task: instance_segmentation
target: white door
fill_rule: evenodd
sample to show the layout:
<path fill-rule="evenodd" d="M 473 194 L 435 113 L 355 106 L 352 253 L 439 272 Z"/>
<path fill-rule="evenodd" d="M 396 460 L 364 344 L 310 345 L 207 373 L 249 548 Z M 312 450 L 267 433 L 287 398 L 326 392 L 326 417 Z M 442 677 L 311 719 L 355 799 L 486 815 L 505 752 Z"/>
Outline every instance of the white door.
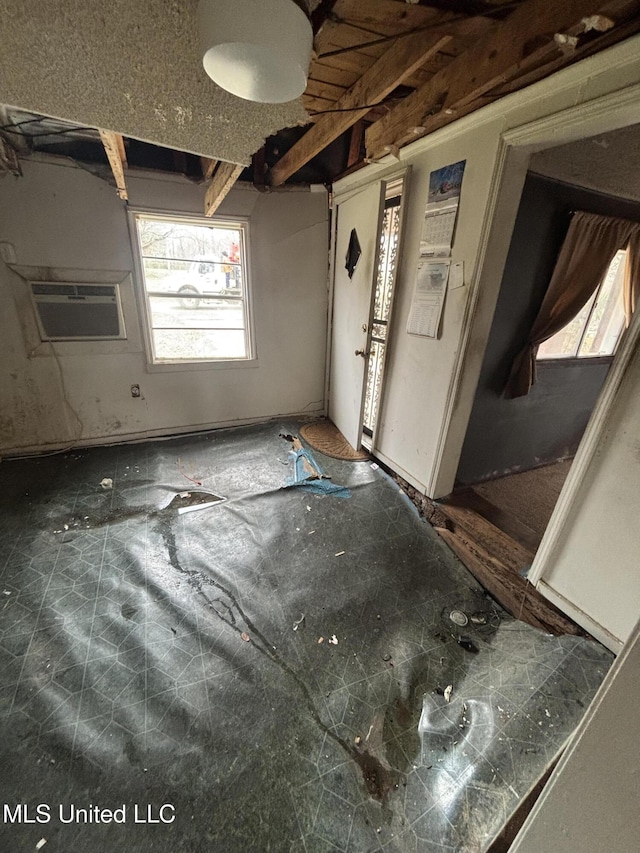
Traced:
<path fill-rule="evenodd" d="M 377 182 L 337 205 L 336 213 L 337 229 L 335 242 L 333 311 L 329 397 L 329 416 L 353 448 L 359 448 L 361 441 L 365 378 L 368 359 L 369 325 L 374 278 L 377 273 L 381 219 L 383 211 L 383 182 Z M 354 228 L 361 248 L 361 254 L 351 279 L 345 266 L 351 233 Z"/>

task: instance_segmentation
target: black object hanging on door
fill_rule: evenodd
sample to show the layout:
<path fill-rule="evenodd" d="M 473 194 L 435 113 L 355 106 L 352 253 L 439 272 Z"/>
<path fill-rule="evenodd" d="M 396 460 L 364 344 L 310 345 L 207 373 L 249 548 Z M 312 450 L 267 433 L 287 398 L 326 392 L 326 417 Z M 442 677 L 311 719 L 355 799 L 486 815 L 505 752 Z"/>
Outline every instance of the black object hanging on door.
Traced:
<path fill-rule="evenodd" d="M 350 280 L 352 277 L 361 254 L 361 248 L 355 227 L 351 232 L 345 261 L 345 267 L 348 273 Z"/>

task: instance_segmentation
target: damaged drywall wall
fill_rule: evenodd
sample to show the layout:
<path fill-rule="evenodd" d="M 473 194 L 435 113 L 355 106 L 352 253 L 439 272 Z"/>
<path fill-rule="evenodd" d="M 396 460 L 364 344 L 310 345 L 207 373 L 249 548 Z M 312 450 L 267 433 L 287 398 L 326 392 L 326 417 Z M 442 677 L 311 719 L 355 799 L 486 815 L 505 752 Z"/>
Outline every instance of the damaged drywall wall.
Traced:
<path fill-rule="evenodd" d="M 40 157 L 24 161 L 24 178 L 0 181 L 0 242 L 13 248 L 15 263 L 0 263 L 0 360 L 5 368 L 0 380 L 0 449 L 7 454 L 69 446 L 79 443 L 100 443 L 266 419 L 288 413 L 322 413 L 327 319 L 327 194 L 302 190 L 263 194 L 251 187 L 236 185 L 224 201 L 219 214 L 249 218 L 248 268 L 253 298 L 256 361 L 242 366 L 231 363 L 183 365 L 178 369 L 147 370 L 141 317 L 136 300 L 137 285 L 126 207 L 108 185 L 66 160 Z M 28 332 L 28 315 L 34 314 L 28 295 L 27 279 L 76 280 L 78 276 L 101 281 L 119 281 L 127 340 L 60 342 L 45 344 Z M 182 177 L 130 170 L 127 179 L 131 203 L 138 208 L 200 214 L 205 190 Z M 137 384 L 140 394 L 132 397 L 131 386 Z"/>

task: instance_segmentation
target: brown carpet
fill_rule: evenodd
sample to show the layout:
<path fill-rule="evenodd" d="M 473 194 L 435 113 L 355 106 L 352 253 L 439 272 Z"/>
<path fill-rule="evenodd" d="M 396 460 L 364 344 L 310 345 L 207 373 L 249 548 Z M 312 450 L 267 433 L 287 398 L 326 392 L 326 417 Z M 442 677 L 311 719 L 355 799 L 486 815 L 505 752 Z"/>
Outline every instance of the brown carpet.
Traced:
<path fill-rule="evenodd" d="M 354 450 L 334 424 L 328 418 L 318 421 L 303 425 L 299 431 L 301 437 L 313 448 L 328 456 L 345 461 L 359 461 L 369 459 L 368 454 L 362 450 Z"/>
<path fill-rule="evenodd" d="M 473 486 L 473 490 L 496 506 L 517 518 L 542 537 L 546 528 L 573 460 L 569 459 L 521 473 L 517 473 Z"/>

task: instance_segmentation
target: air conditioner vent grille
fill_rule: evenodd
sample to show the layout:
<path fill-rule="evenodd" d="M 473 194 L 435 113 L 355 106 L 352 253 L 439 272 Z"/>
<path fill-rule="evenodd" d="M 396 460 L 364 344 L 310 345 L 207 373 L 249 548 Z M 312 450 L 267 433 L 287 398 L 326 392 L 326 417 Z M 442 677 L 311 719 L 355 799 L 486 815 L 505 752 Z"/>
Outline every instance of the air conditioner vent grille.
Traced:
<path fill-rule="evenodd" d="M 125 337 L 118 284 L 108 284 L 31 282 L 31 291 L 42 340 L 98 340 L 121 339 Z"/>

